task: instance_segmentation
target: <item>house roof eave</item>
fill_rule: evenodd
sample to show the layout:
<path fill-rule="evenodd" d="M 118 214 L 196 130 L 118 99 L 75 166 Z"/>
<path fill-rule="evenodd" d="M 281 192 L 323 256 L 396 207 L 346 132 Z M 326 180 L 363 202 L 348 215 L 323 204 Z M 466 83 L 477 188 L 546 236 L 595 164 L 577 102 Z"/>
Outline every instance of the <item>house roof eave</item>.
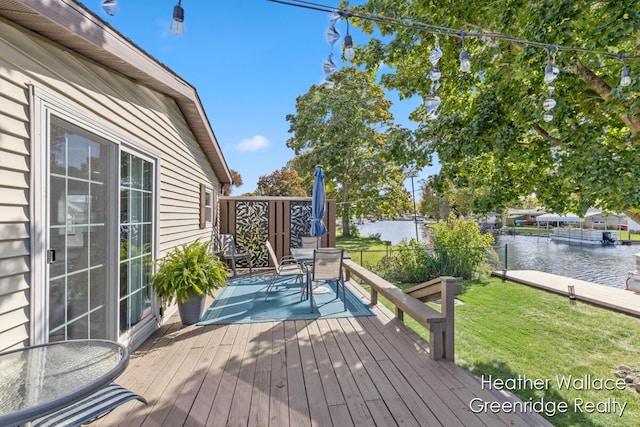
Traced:
<path fill-rule="evenodd" d="M 47 38 L 135 81 L 174 99 L 181 110 L 186 120 L 222 185 L 232 183 L 231 173 L 195 88 L 166 66 L 158 61 L 79 2 L 72 0 L 0 0 L 0 16 Z"/>

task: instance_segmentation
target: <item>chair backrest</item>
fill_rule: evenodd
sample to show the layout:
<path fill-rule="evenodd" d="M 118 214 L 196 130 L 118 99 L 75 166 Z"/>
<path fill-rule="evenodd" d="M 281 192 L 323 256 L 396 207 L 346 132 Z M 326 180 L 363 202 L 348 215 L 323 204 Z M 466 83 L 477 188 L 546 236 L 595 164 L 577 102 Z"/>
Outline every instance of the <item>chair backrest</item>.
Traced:
<path fill-rule="evenodd" d="M 265 246 L 266 246 L 269 253 L 271 259 L 276 269 L 280 268 L 279 267 L 279 262 L 276 255 L 274 250 L 271 245 L 269 241 L 265 241 Z"/>
<path fill-rule="evenodd" d="M 301 236 L 300 239 L 300 247 L 303 248 L 318 248 L 319 246 L 319 239 L 318 237 L 310 236 Z"/>
<path fill-rule="evenodd" d="M 312 278 L 314 281 L 319 280 L 337 280 L 341 278 L 342 271 L 343 249 L 325 248 L 321 248 L 314 251 L 314 257 L 312 273 Z"/>
<path fill-rule="evenodd" d="M 230 234 L 220 234 L 219 241 L 220 241 L 219 246 L 219 250 L 224 251 L 224 255 L 228 255 L 228 256 L 236 254 L 237 250 L 234 237 Z"/>

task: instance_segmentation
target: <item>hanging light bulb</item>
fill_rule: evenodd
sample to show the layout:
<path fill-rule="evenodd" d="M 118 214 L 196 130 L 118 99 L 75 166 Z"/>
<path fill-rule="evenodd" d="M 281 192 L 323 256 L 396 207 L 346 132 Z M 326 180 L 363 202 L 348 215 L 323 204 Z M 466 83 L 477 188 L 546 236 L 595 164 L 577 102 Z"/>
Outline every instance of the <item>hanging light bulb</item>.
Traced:
<path fill-rule="evenodd" d="M 118 10 L 118 4 L 116 0 L 103 0 L 101 6 L 103 10 L 107 15 L 111 16 L 115 16 Z"/>
<path fill-rule="evenodd" d="M 328 75 L 329 75 L 336 71 L 337 67 L 333 59 L 333 54 L 329 54 L 329 55 L 323 64 L 323 70 L 327 76 Z"/>
<path fill-rule="evenodd" d="M 559 69 L 555 66 L 552 60 L 551 55 L 550 48 L 547 48 L 547 64 L 545 67 L 544 83 L 552 83 L 556 78 L 559 73 Z M 554 55 L 555 58 L 555 52 Z"/>
<path fill-rule="evenodd" d="M 333 46 L 339 39 L 340 35 L 336 29 L 335 26 L 334 22 L 332 21 L 331 25 L 330 25 L 325 34 L 326 39 L 329 44 Z"/>
<path fill-rule="evenodd" d="M 345 36 L 344 41 L 344 48 L 343 57 L 348 61 L 352 61 L 355 57 L 355 51 L 353 47 L 353 41 L 351 36 L 347 33 Z"/>
<path fill-rule="evenodd" d="M 464 46 L 464 36 L 462 36 L 462 49 L 459 56 L 460 62 L 460 70 L 465 73 L 466 73 L 470 72 L 471 68 L 471 66 L 468 54 Z"/>
<path fill-rule="evenodd" d="M 432 92 L 428 96 L 424 98 L 424 105 L 427 112 L 427 116 L 429 119 L 433 119 L 437 118 L 437 110 L 441 102 L 441 98 Z"/>
<path fill-rule="evenodd" d="M 341 16 L 346 19 L 346 34 L 344 39 L 344 43 L 343 58 L 348 61 L 352 61 L 355 57 L 355 51 L 353 47 L 353 42 L 352 38 L 349 33 L 349 22 L 348 20 L 351 14 L 347 12 L 343 12 Z"/>
<path fill-rule="evenodd" d="M 439 81 L 442 76 L 442 72 L 436 67 L 433 67 L 429 74 L 429 76 L 430 80 L 435 81 L 433 82 Z"/>
<path fill-rule="evenodd" d="M 553 65 L 549 62 L 548 62 L 545 68 L 545 74 L 544 79 L 545 83 L 552 83 L 555 78 L 555 76 L 553 72 Z"/>
<path fill-rule="evenodd" d="M 621 74 L 620 86 L 625 87 L 630 85 L 631 83 L 630 71 L 629 67 L 625 64 Z"/>
<path fill-rule="evenodd" d="M 548 98 L 544 100 L 543 107 L 544 111 L 548 112 L 549 111 L 553 108 L 555 107 L 556 103 L 555 99 L 551 98 Z"/>
<path fill-rule="evenodd" d="M 326 89 L 334 89 L 332 88 L 336 85 L 335 84 L 333 81 L 326 79 L 322 82 L 322 86 Z"/>
<path fill-rule="evenodd" d="M 437 35 L 435 35 L 435 46 L 433 50 L 430 53 L 429 59 L 433 67 L 436 67 L 443 54 L 439 44 L 439 39 Z"/>
<path fill-rule="evenodd" d="M 185 29 L 184 28 L 184 10 L 181 4 L 181 0 L 179 0 L 177 4 L 174 6 L 173 13 L 173 19 L 171 23 L 170 29 L 172 33 L 176 36 L 180 36 L 184 34 Z"/>

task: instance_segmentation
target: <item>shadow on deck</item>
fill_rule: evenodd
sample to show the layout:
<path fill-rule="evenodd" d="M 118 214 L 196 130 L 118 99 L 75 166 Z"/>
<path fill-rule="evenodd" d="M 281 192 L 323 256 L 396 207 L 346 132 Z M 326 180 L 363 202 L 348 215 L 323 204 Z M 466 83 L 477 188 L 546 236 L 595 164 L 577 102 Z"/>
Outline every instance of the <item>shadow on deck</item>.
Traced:
<path fill-rule="evenodd" d="M 234 425 L 295 426 L 325 425 L 329 426 L 372 425 L 456 426 L 551 425 L 537 414 L 493 413 L 474 413 L 469 406 L 474 397 L 487 402 L 514 400 L 511 396 L 495 395 L 481 387 L 479 380 L 447 360 L 434 361 L 428 357 L 428 343 L 394 317 L 383 305 L 375 305 L 376 316 L 319 320 L 183 327 L 176 314 L 134 353 L 127 369 L 116 382 L 147 398 L 148 407 L 127 403 L 95 423 L 102 426 L 123 425 L 204 426 Z M 367 302 L 367 292 L 354 282 L 348 282 L 351 289 Z"/>

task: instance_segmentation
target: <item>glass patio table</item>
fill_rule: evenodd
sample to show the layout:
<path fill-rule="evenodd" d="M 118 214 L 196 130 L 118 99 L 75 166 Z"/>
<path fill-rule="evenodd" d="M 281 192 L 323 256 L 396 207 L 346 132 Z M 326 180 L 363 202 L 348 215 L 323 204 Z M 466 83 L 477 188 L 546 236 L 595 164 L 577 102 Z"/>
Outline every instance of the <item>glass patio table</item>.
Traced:
<path fill-rule="evenodd" d="M 14 425 L 23 424 L 68 406 L 88 396 L 106 386 L 125 370 L 129 360 L 129 354 L 127 348 L 116 342 L 104 340 L 71 340 L 38 345 L 0 353 L 0 425 Z"/>
<path fill-rule="evenodd" d="M 308 265 L 313 263 L 314 258 L 314 254 L 315 248 L 290 248 L 291 255 L 295 260 L 295 261 L 299 263 Z M 327 293 L 331 292 L 328 288 L 321 286 L 312 287 L 309 282 L 308 278 L 305 278 L 305 284 L 307 287 L 307 295 L 309 295 L 310 304 L 311 308 L 311 312 L 313 312 L 313 294 Z M 344 253 L 343 255 L 343 259 L 352 259 L 348 254 Z"/>

